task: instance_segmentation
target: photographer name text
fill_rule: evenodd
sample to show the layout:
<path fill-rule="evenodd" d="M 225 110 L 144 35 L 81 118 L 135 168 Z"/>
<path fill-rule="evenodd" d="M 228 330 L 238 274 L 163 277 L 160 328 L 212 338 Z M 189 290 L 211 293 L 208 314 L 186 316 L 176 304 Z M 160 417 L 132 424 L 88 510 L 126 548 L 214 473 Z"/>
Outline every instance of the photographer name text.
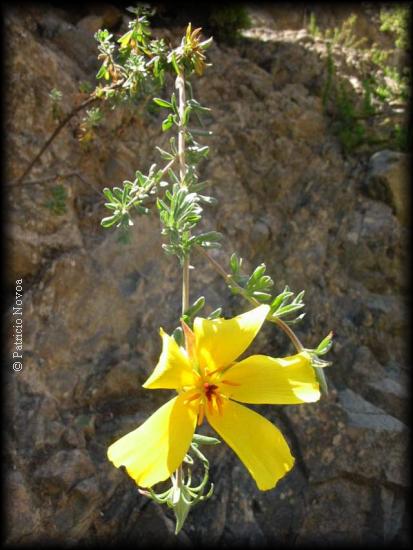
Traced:
<path fill-rule="evenodd" d="M 12 309 L 14 334 L 13 335 L 14 340 L 13 345 L 14 349 L 13 354 L 13 370 L 16 372 L 20 372 L 23 367 L 22 359 L 23 361 L 23 294 L 22 279 L 16 279 L 16 296 L 14 305 Z"/>

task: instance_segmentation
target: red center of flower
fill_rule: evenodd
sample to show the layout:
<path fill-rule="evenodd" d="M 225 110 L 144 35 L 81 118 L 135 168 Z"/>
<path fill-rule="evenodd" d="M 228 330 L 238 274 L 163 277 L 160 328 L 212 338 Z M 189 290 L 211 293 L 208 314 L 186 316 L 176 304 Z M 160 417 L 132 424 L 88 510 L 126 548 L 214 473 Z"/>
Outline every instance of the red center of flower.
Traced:
<path fill-rule="evenodd" d="M 204 384 L 204 389 L 205 395 L 210 402 L 212 398 L 212 397 L 215 393 L 215 389 L 216 391 L 218 388 L 218 386 L 214 384 L 210 384 L 206 382 Z"/>

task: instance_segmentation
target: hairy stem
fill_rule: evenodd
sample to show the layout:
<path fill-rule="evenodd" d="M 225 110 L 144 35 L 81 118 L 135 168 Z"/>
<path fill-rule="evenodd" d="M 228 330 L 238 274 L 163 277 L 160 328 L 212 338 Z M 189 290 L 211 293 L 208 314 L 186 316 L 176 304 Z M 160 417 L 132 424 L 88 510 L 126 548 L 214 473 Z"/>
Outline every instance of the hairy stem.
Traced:
<path fill-rule="evenodd" d="M 223 267 L 200 246 L 196 245 L 196 250 L 202 254 L 208 261 L 214 269 L 225 281 L 228 286 L 236 289 L 236 291 L 252 304 L 256 306 L 260 305 L 260 302 L 254 298 L 248 295 L 244 288 L 237 283 L 230 274 L 227 274 Z M 296 335 L 288 325 L 283 320 L 276 317 L 269 313 L 267 320 L 279 326 L 292 342 L 298 353 L 303 352 L 304 347 Z"/>
<path fill-rule="evenodd" d="M 179 131 L 178 136 L 178 156 L 179 162 L 180 184 L 182 187 L 186 186 L 185 179 L 186 172 L 185 155 L 185 127 L 183 121 L 186 101 L 185 90 L 185 79 L 182 71 L 176 78 L 176 88 L 178 92 Z M 189 271 L 190 259 L 188 253 L 184 259 L 183 268 L 182 297 L 182 315 L 189 307 Z"/>
<path fill-rule="evenodd" d="M 184 113 L 185 109 L 186 98 L 185 91 L 185 81 L 183 73 L 182 73 L 176 77 L 176 88 L 178 91 L 178 109 L 180 122 L 179 122 L 178 145 L 179 168 L 180 172 L 181 185 L 185 185 L 184 180 L 186 174 L 185 157 L 185 128 L 183 122 Z"/>
<path fill-rule="evenodd" d="M 182 315 L 189 307 L 189 255 L 187 255 L 184 261 L 183 270 L 182 293 Z"/>
<path fill-rule="evenodd" d="M 185 179 L 186 172 L 185 157 L 185 129 L 183 120 L 186 100 L 185 93 L 185 80 L 183 71 L 177 76 L 175 85 L 178 92 L 179 131 L 178 136 L 178 153 L 179 165 L 180 183 L 181 187 L 186 186 Z M 189 253 L 184 257 L 182 283 L 182 316 L 189 307 L 189 268 L 190 262 Z M 179 487 L 183 486 L 183 469 L 181 463 L 176 472 L 176 479 Z"/>

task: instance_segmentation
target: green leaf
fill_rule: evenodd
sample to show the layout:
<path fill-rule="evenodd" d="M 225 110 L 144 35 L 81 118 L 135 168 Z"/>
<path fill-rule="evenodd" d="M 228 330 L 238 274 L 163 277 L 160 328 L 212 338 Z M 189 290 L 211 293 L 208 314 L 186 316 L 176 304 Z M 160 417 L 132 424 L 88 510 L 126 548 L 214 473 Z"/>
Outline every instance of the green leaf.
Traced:
<path fill-rule="evenodd" d="M 302 308 L 306 305 L 302 303 L 300 304 L 290 304 L 277 309 L 275 313 L 277 317 L 280 317 L 287 314 Z"/>
<path fill-rule="evenodd" d="M 267 301 L 271 299 L 272 295 L 264 292 L 258 291 L 254 291 L 252 294 L 254 297 L 261 301 Z"/>
<path fill-rule="evenodd" d="M 273 311 L 277 311 L 278 307 L 281 305 L 284 300 L 294 294 L 290 291 L 288 286 L 286 286 L 283 292 L 278 295 L 271 304 L 271 310 Z"/>
<path fill-rule="evenodd" d="M 286 319 L 283 321 L 289 325 L 295 325 L 299 323 L 306 315 L 306 313 L 303 313 L 301 314 L 295 318 L 291 320 L 287 319 Z"/>
<path fill-rule="evenodd" d="M 222 238 L 222 234 L 216 231 L 209 231 L 211 232 L 204 233 L 197 236 L 197 240 L 199 243 L 204 242 L 216 242 L 221 240 Z"/>
<path fill-rule="evenodd" d="M 169 114 L 167 118 L 162 122 L 162 131 L 164 132 L 171 128 L 174 122 L 174 119 L 172 114 Z"/>
<path fill-rule="evenodd" d="M 325 355 L 331 348 L 333 344 L 333 339 L 334 335 L 333 331 L 330 331 L 330 332 L 320 343 L 314 352 L 318 355 Z"/>
<path fill-rule="evenodd" d="M 177 104 L 176 97 L 175 93 L 173 92 L 171 96 L 171 100 L 172 106 L 174 113 L 178 115 L 178 113 L 179 113 Z"/>
<path fill-rule="evenodd" d="M 191 99 L 187 101 L 188 106 L 192 107 L 195 111 L 208 113 L 211 112 L 211 109 L 203 106 L 196 100 L 195 99 Z"/>
<path fill-rule="evenodd" d="M 256 286 L 257 289 L 266 290 L 270 289 L 274 284 L 273 280 L 270 276 L 264 275 L 257 281 Z"/>
<path fill-rule="evenodd" d="M 266 269 L 266 267 L 264 263 L 263 263 L 257 267 L 252 274 L 250 278 L 252 281 L 256 281 L 265 273 Z"/>
<path fill-rule="evenodd" d="M 172 103 L 169 102 L 160 98 L 153 98 L 154 103 L 155 103 L 161 107 L 171 109 L 173 108 Z"/>
<path fill-rule="evenodd" d="M 219 307 L 209 314 L 207 318 L 210 320 L 216 319 L 222 316 L 222 307 Z"/>
<path fill-rule="evenodd" d="M 97 79 L 105 78 L 107 71 L 108 73 L 106 66 L 104 65 L 102 65 L 99 70 L 96 76 Z"/>
<path fill-rule="evenodd" d="M 176 61 L 175 55 L 173 52 L 172 55 L 170 57 L 170 62 L 171 62 L 176 73 L 178 76 L 180 73 L 180 71 L 178 65 Z"/>
<path fill-rule="evenodd" d="M 110 202 L 115 203 L 119 202 L 114 197 L 111 190 L 108 188 L 104 188 L 102 191 L 103 193 Z"/>
<path fill-rule="evenodd" d="M 183 331 L 181 327 L 176 327 L 172 334 L 172 335 L 178 345 L 182 347 L 183 345 L 184 347 L 184 338 Z"/>
<path fill-rule="evenodd" d="M 195 135 L 204 136 L 208 136 L 208 137 L 213 135 L 213 132 L 211 131 L 201 129 L 197 128 L 191 128 L 190 130 L 191 134 Z"/>
<path fill-rule="evenodd" d="M 235 274 L 237 274 L 239 271 L 240 267 L 240 263 L 236 253 L 234 252 L 231 256 L 230 261 L 230 265 L 231 271 Z"/>
<path fill-rule="evenodd" d="M 221 441 L 215 437 L 211 437 L 198 434 L 194 434 L 193 437 L 192 441 L 197 444 L 200 445 L 216 445 L 220 443 L 221 443 Z"/>
<path fill-rule="evenodd" d="M 118 221 L 119 217 L 118 215 L 113 215 L 115 216 L 106 217 L 101 220 L 101 225 L 106 228 L 113 226 L 117 221 Z"/>
<path fill-rule="evenodd" d="M 127 47 L 131 39 L 133 32 L 133 30 L 131 30 L 127 32 L 118 39 L 117 42 L 120 43 L 120 48 L 123 49 Z"/>
<path fill-rule="evenodd" d="M 302 301 L 302 299 L 305 293 L 305 290 L 303 290 L 298 294 L 297 294 L 296 298 L 294 300 L 295 303 L 301 303 Z"/>
<path fill-rule="evenodd" d="M 176 157 L 170 153 L 164 150 L 157 146 L 156 147 L 156 148 L 159 152 L 164 160 L 168 160 L 169 161 L 174 159 Z"/>
<path fill-rule="evenodd" d="M 205 304 L 205 300 L 204 296 L 200 296 L 185 312 L 185 315 L 189 317 L 190 318 L 194 317 L 204 306 Z"/>
<path fill-rule="evenodd" d="M 182 119 L 182 125 L 185 126 L 187 125 L 189 118 L 191 110 L 191 109 L 189 106 L 185 108 L 184 111 Z"/>

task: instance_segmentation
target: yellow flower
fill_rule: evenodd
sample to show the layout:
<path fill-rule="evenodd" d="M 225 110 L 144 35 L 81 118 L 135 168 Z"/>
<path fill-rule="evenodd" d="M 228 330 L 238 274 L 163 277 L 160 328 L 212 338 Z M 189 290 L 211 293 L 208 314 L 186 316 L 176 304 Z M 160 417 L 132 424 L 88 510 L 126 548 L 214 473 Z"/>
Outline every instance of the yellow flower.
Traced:
<path fill-rule="evenodd" d="M 163 348 L 158 364 L 143 386 L 148 389 L 177 389 L 178 395 L 166 403 L 138 428 L 122 437 L 108 448 L 108 457 L 116 467 L 125 466 L 128 473 L 140 487 L 149 487 L 168 478 L 181 464 L 190 446 L 195 429 L 206 418 L 210 424 L 235 452 L 248 470 L 261 490 L 271 489 L 292 468 L 294 461 L 287 443 L 279 430 L 264 417 L 238 403 L 263 404 L 294 404 L 316 401 L 321 397 L 309 354 L 304 352 L 286 358 L 274 358 L 263 355 L 253 355 L 236 363 L 236 360 L 248 347 L 260 329 L 269 311 L 269 306 L 262 305 L 254 309 L 229 320 L 222 319 L 210 320 L 195 317 L 193 333 L 185 324 L 186 349 L 179 347 L 174 339 L 161 329 Z"/>

